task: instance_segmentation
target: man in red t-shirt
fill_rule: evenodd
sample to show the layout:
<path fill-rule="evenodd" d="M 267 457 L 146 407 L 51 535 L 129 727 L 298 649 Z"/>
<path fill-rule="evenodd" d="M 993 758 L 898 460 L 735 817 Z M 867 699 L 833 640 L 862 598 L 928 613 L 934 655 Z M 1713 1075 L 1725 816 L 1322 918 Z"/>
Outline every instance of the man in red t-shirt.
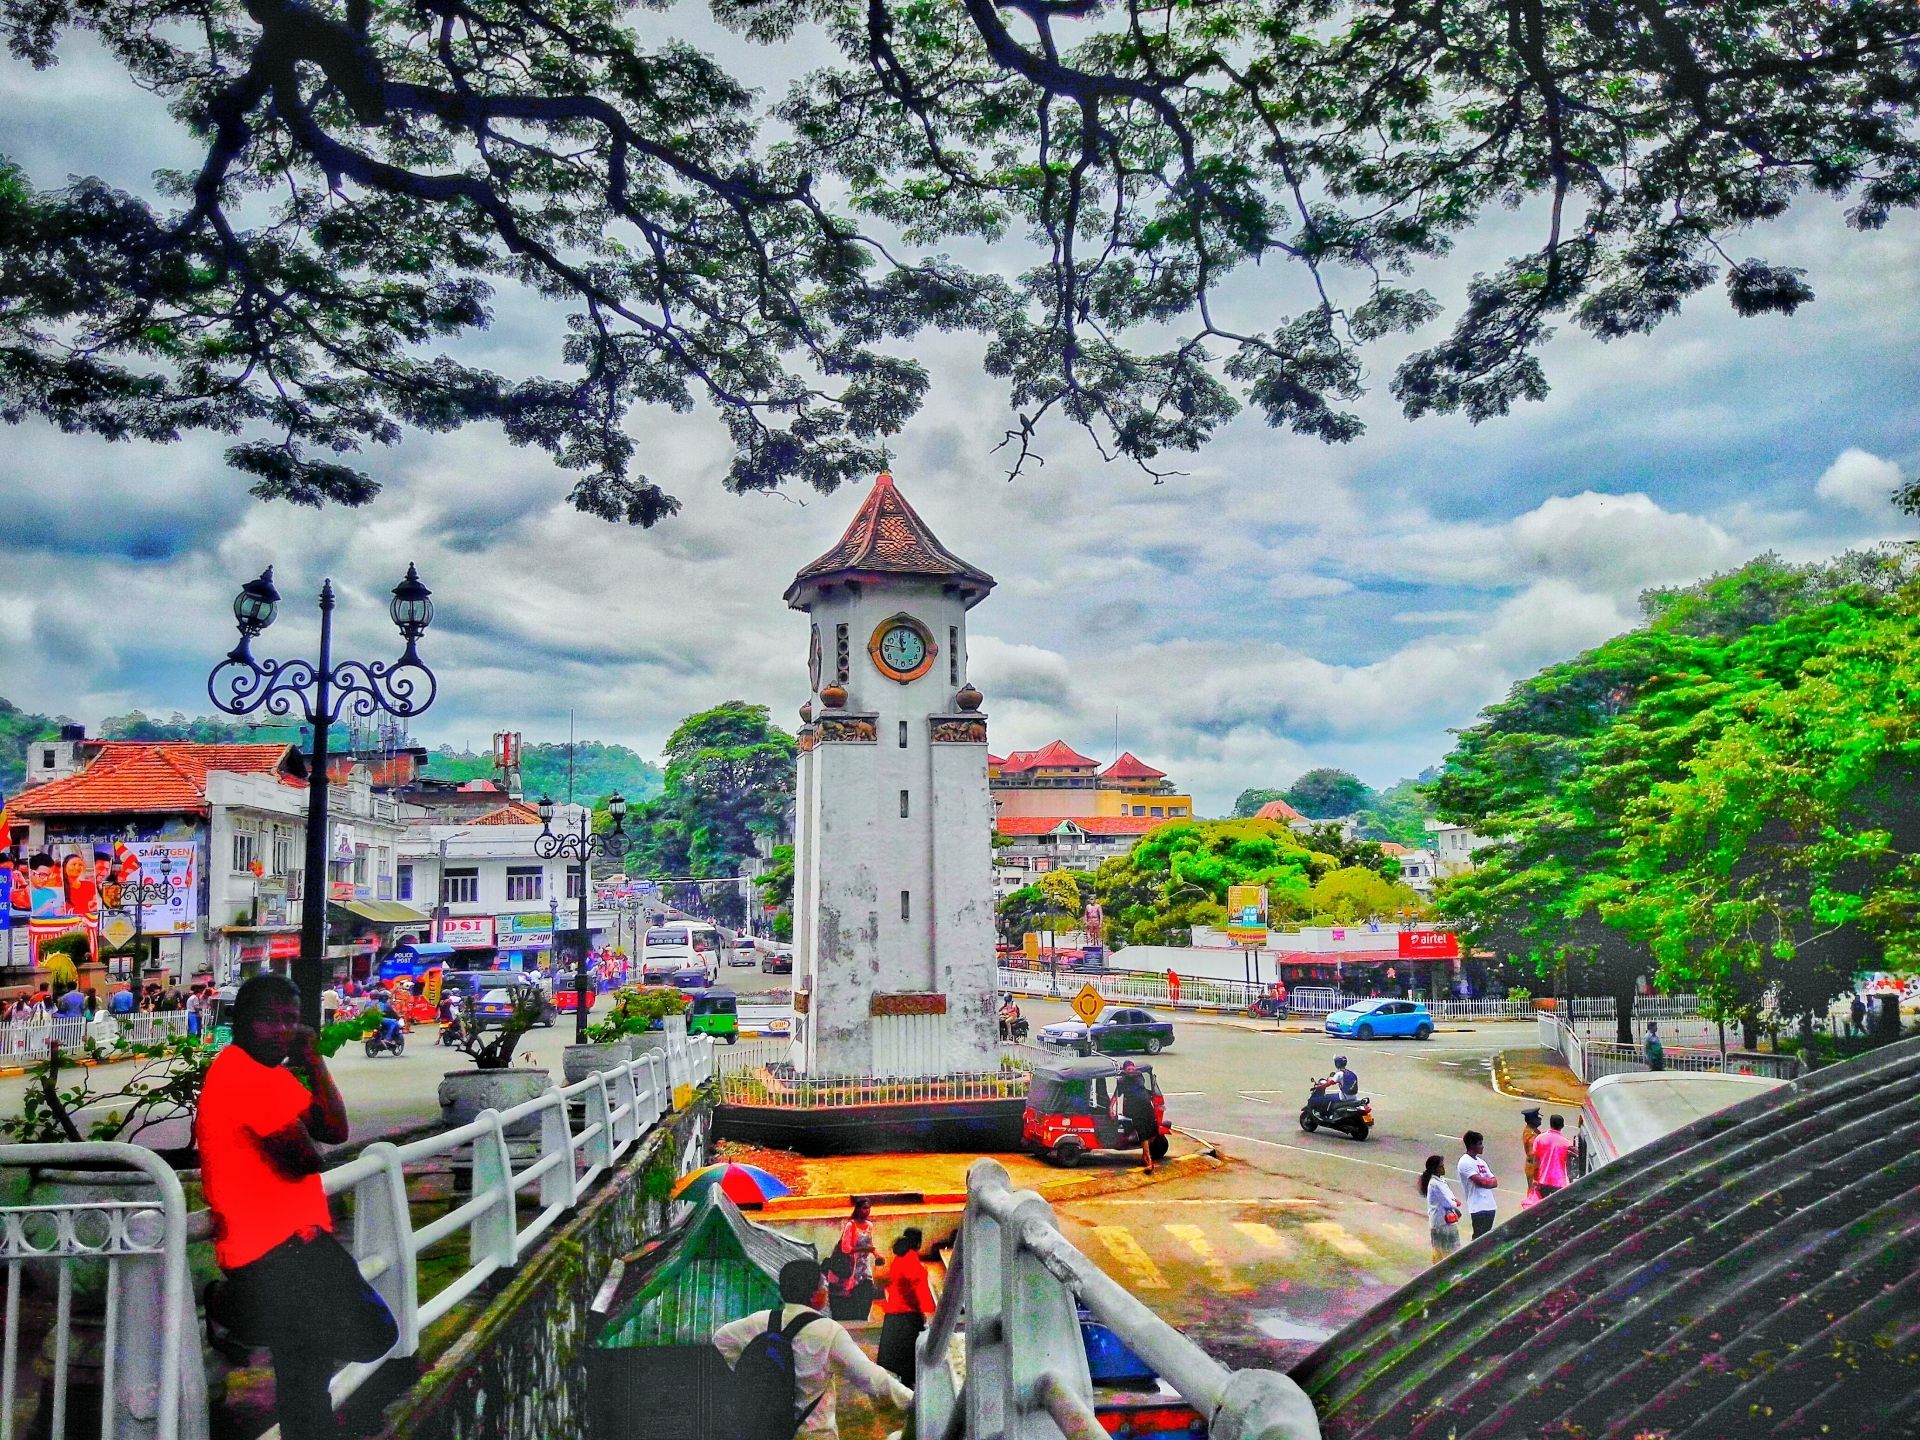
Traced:
<path fill-rule="evenodd" d="M 316 1047 L 315 1033 L 300 1023 L 299 990 L 284 976 L 263 973 L 246 981 L 236 993 L 232 1013 L 233 1043 L 219 1053 L 207 1073 L 195 1124 L 205 1196 L 213 1217 L 215 1256 L 226 1277 L 227 1293 L 215 1308 L 238 1338 L 270 1348 L 281 1433 L 285 1440 L 316 1440 L 337 1434 L 327 1387 L 336 1360 L 378 1360 L 399 1337 L 392 1315 L 361 1276 L 355 1259 L 334 1239 L 316 1143 L 341 1144 L 349 1133 L 344 1101 Z"/>

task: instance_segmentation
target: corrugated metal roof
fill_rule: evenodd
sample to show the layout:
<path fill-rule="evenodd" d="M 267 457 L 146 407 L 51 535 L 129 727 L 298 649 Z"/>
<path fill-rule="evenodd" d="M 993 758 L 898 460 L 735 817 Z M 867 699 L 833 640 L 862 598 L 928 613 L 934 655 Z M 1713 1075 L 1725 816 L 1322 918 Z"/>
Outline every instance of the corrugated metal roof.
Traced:
<path fill-rule="evenodd" d="M 638 1288 L 608 1324 L 597 1343 L 604 1349 L 706 1344 L 720 1325 L 778 1302 L 778 1273 L 790 1260 L 816 1258 L 812 1245 L 747 1220 L 718 1186 L 713 1186 L 691 1216 L 629 1273 L 628 1282 Z"/>
<path fill-rule="evenodd" d="M 1412 1283 L 1328 1342 L 1293 1373 L 1319 1410 L 1325 1440 L 1522 1440 L 1526 1437 L 1657 1437 L 1661 1440 L 1920 1435 L 1920 1040 L 1910 1040 L 1822 1071 L 1697 1122 L 1604 1168 L 1506 1223 Z"/>

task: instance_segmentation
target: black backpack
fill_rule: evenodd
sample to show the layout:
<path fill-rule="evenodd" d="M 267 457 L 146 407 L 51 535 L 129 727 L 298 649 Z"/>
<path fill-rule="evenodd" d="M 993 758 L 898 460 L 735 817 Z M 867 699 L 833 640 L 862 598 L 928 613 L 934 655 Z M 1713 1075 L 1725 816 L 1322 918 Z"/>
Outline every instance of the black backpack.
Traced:
<path fill-rule="evenodd" d="M 800 1410 L 793 1340 L 807 1325 L 825 1318 L 817 1312 L 802 1308 L 782 1327 L 782 1305 L 770 1310 L 766 1329 L 749 1342 L 734 1365 L 730 1434 L 740 1440 L 791 1440 L 820 1399 Z"/>

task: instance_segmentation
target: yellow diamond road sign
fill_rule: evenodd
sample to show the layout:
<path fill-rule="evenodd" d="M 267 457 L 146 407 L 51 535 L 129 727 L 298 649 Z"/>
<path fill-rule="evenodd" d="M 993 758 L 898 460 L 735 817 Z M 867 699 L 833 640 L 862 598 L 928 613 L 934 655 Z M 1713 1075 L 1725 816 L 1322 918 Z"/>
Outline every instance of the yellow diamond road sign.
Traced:
<path fill-rule="evenodd" d="M 1097 1019 L 1104 1007 L 1105 1003 L 1101 995 L 1091 982 L 1084 984 L 1071 1003 L 1073 1011 L 1081 1020 L 1090 1025 Z"/>

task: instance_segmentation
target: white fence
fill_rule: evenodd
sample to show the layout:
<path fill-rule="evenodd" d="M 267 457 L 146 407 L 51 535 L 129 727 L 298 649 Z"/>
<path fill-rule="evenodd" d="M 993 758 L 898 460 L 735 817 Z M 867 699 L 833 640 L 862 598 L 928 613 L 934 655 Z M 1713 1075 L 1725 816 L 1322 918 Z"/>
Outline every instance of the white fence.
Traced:
<path fill-rule="evenodd" d="M 1058 1435 L 1073 1440 L 1100 1440 L 1106 1433 L 1093 1409 L 1091 1380 L 1076 1313 L 1077 1300 L 1200 1413 L 1210 1435 L 1246 1440 L 1319 1440 L 1320 1426 L 1310 1402 L 1294 1382 L 1276 1371 L 1227 1369 L 1150 1310 L 1060 1235 L 1051 1207 L 1035 1192 L 1013 1191 L 1007 1171 L 996 1161 L 982 1157 L 969 1168 L 967 1208 L 937 1310 L 919 1341 L 914 1431 L 929 1440 L 995 1436 L 1021 1440 Z M 964 1313 L 965 1367 L 957 1378 L 949 1356 Z"/>
<path fill-rule="evenodd" d="M 32 1021 L 0 1023 L 0 1065 L 32 1064 L 46 1059 L 50 1045 L 58 1043 L 64 1051 L 79 1052 L 87 1041 L 110 1047 L 118 1037 L 141 1043 L 187 1033 L 187 1011 L 177 1010 L 114 1016 L 102 1015 L 91 1021 L 78 1017 L 47 1017 Z"/>
<path fill-rule="evenodd" d="M 125 1196 L 11 1207 L 0 1213 L 0 1257 L 7 1269 L 4 1339 L 0 1354 L 0 1435 L 10 1440 L 20 1416 L 19 1380 L 45 1379 L 33 1398 L 29 1432 L 60 1440 L 70 1431 L 107 1440 L 203 1440 L 207 1433 L 205 1383 L 187 1265 L 187 1214 L 181 1181 L 154 1152 L 121 1143 L 0 1146 L 0 1166 L 79 1166 L 108 1174 L 123 1170 L 131 1183 Z M 44 1300 L 22 1303 L 30 1268 L 53 1277 L 54 1325 L 26 1328 Z M 21 1357 L 22 1334 L 41 1345 L 38 1357 Z M 74 1414 L 86 1399 L 97 1397 L 97 1414 Z M 73 1372 L 98 1368 L 77 1385 Z"/>
<path fill-rule="evenodd" d="M 388 1305 L 399 1329 L 397 1344 L 381 1361 L 346 1366 L 331 1382 L 335 1405 L 347 1399 L 384 1361 L 417 1354 L 422 1332 L 494 1276 L 513 1267 L 674 1108 L 675 1090 L 703 1085 L 714 1073 L 714 1045 L 709 1037 L 671 1035 L 666 1047 L 502 1111 L 484 1110 L 471 1123 L 403 1145 L 375 1141 L 354 1159 L 321 1174 L 327 1195 L 352 1194 L 352 1231 L 344 1238 L 363 1275 Z M 185 1287 L 186 1218 L 179 1180 L 150 1152 L 132 1145 L 0 1146 L 0 1167 L 110 1159 L 148 1172 L 162 1194 L 133 1208 L 163 1214 L 162 1237 L 132 1251 L 133 1222 L 119 1222 L 107 1232 L 123 1248 L 106 1251 L 77 1239 L 77 1222 L 56 1216 L 57 1233 L 78 1257 L 110 1253 L 163 1255 L 171 1288 L 176 1266 Z M 405 1168 L 435 1159 L 471 1162 L 471 1195 L 451 1211 L 415 1229 L 406 1189 Z M 180 1352 L 178 1293 L 170 1288 L 161 1323 L 122 1327 L 120 1352 L 131 1369 Z M 419 1262 L 423 1251 L 464 1231 L 467 1237 L 467 1265 L 450 1284 L 425 1300 L 420 1299 Z M 11 1440 L 20 1266 L 9 1262 L 4 1394 L 0 1394 L 0 1440 Z M 189 1440 L 206 1434 L 204 1389 L 190 1434 L 167 1417 L 182 1408 L 178 1363 L 160 1366 L 162 1428 L 155 1440 Z M 0 1209 L 5 1259 L 15 1261 L 38 1212 L 113 1209 L 98 1204 Z M 63 1404 L 69 1316 L 63 1270 L 62 1299 L 56 1319 L 56 1407 Z M 682 1171 L 703 1153 L 702 1136 L 677 1158 Z M 114 1328 L 106 1336 L 109 1381 L 116 1352 Z M 537 1205 L 523 1221 L 520 1200 L 531 1191 Z M 112 1440 L 112 1424 L 86 1430 Z M 195 1333 L 189 1351 L 197 1362 L 200 1341 Z M 63 1432 L 57 1418 L 50 1433 L 57 1440 Z"/>
<path fill-rule="evenodd" d="M 1588 1084 L 1606 1075 L 1649 1071 L 1642 1047 L 1583 1036 L 1579 1027 L 1543 1011 L 1539 1017 L 1539 1044 L 1560 1054 L 1570 1070 Z M 1804 1073 L 1804 1062 L 1796 1055 L 1713 1049 L 1690 1049 L 1667 1044 L 1664 1055 L 1665 1069 L 1678 1072 L 1715 1072 L 1792 1079 Z"/>

